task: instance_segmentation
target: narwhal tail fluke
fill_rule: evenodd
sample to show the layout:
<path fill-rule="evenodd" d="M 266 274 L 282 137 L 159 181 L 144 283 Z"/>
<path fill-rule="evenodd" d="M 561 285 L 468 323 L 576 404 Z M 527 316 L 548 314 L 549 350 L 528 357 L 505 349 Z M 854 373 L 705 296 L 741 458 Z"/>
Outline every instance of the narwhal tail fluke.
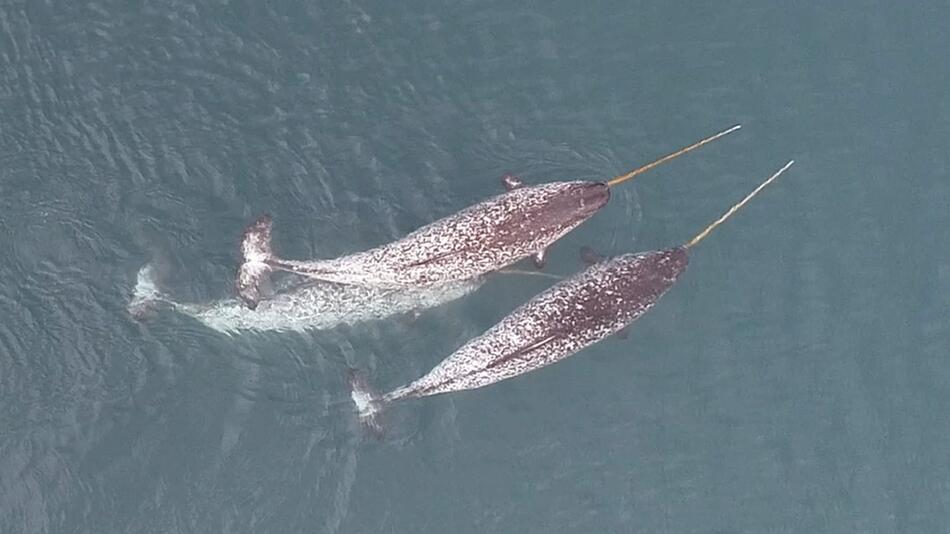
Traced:
<path fill-rule="evenodd" d="M 162 305 L 176 306 L 176 303 L 169 299 L 167 295 L 159 288 L 155 273 L 155 267 L 152 263 L 148 263 L 141 268 L 137 274 L 136 282 L 131 299 L 128 306 L 129 313 L 136 319 L 144 319 Z"/>
<path fill-rule="evenodd" d="M 263 297 L 263 287 L 269 280 L 273 269 L 269 263 L 275 259 L 271 248 L 272 218 L 268 215 L 263 215 L 245 228 L 242 239 L 241 248 L 241 264 L 237 273 L 236 288 L 239 297 L 249 308 L 254 309 Z"/>
<path fill-rule="evenodd" d="M 351 397 L 356 407 L 358 416 L 360 423 L 368 428 L 375 433 L 380 434 L 382 429 L 378 416 L 388 402 L 379 396 L 377 392 L 371 387 L 363 374 L 353 368 L 348 371 L 348 381 L 351 388 Z"/>

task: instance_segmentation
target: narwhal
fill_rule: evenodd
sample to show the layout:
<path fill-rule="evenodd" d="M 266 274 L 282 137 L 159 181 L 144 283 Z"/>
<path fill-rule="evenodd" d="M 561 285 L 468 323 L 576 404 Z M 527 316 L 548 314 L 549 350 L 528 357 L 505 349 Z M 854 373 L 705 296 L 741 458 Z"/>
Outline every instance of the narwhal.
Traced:
<path fill-rule="evenodd" d="M 502 179 L 507 191 L 420 228 L 400 239 L 375 248 L 333 259 L 303 261 L 282 259 L 274 255 L 271 245 L 272 219 L 264 215 L 245 228 L 241 249 L 241 262 L 236 281 L 237 296 L 250 308 L 255 308 L 264 297 L 263 286 L 274 270 L 286 271 L 323 281 L 341 284 L 391 288 L 423 287 L 467 280 L 498 270 L 530 256 L 539 268 L 543 265 L 548 247 L 589 218 L 608 202 L 611 188 L 651 169 L 741 128 L 737 125 L 690 145 L 639 168 L 604 182 L 579 180 L 526 186 L 515 176 L 507 175 Z"/>
<path fill-rule="evenodd" d="M 672 286 L 687 267 L 689 251 L 792 165 L 790 161 L 697 235 L 682 245 L 662 250 L 626 254 L 597 263 L 585 270 L 552 286 L 520 306 L 483 334 L 466 343 L 421 378 L 381 396 L 372 395 L 361 376 L 351 374 L 352 397 L 362 421 L 374 426 L 374 414 L 392 403 L 402 400 L 483 387 L 557 362 L 619 331 L 647 312 Z"/>
<path fill-rule="evenodd" d="M 186 302 L 172 296 L 159 285 L 154 265 L 148 263 L 138 272 L 128 310 L 136 318 L 146 318 L 161 309 L 169 309 L 192 317 L 210 328 L 230 334 L 252 331 L 297 331 L 330 329 L 342 325 L 351 325 L 405 314 L 411 316 L 442 305 L 473 292 L 485 282 L 485 277 L 427 287 L 389 289 L 385 288 L 327 283 L 291 275 L 275 281 L 272 292 L 252 311 L 236 298 L 228 297 L 202 302 Z M 534 272 L 530 274 L 548 274 Z"/>
<path fill-rule="evenodd" d="M 274 281 L 266 298 L 252 311 L 236 298 L 228 297 L 201 302 L 187 302 L 173 296 L 159 284 L 156 265 L 150 263 L 140 268 L 128 307 L 129 314 L 138 319 L 145 319 L 162 309 L 169 309 L 192 317 L 210 328 L 229 334 L 251 331 L 297 331 L 330 329 L 342 325 L 350 325 L 402 315 L 411 317 L 468 295 L 486 282 L 487 276 L 420 287 L 388 288 L 329 283 L 289 274 Z M 501 274 L 562 279 L 558 276 L 544 272 L 502 269 Z"/>

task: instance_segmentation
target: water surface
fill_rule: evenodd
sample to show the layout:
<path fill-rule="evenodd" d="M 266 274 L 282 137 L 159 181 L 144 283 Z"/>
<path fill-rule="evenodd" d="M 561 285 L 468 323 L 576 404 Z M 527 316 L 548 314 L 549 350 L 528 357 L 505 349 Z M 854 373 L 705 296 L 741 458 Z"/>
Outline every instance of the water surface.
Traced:
<path fill-rule="evenodd" d="M 950 199 L 949 8 L 939 2 L 823 6 L 776 2 L 678 3 L 419 2 L 69 2 L 0 1 L 0 381 L 0 532 L 65 532 L 939 532 L 950 522 L 950 350 Z M 223 334 L 185 316 L 165 312 L 139 323 L 126 310 L 140 266 L 154 261 L 164 289 L 190 303 L 229 296 L 241 227 L 261 212 L 274 215 L 277 250 L 291 257 L 329 257 L 377 245 L 502 190 L 498 178 L 511 171 L 529 182 L 612 176 L 739 121 L 744 130 L 616 190 L 611 205 L 552 249 L 548 270 L 565 275 L 580 269 L 576 250 L 586 244 L 610 255 L 683 242 L 789 158 L 799 162 L 783 178 L 696 250 L 688 273 L 625 340 L 611 339 L 555 366 L 483 390 L 408 403 L 391 412 L 386 439 L 370 440 L 357 429 L 342 373 L 357 365 L 384 389 L 412 380 L 550 282 L 539 278 L 495 277 L 474 294 L 422 315 L 302 333 Z"/>

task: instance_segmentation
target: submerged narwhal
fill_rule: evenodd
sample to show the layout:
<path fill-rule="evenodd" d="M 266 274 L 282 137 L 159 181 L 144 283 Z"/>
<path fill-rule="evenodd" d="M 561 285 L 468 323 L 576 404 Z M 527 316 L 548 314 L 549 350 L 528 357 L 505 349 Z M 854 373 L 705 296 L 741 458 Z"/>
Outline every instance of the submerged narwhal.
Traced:
<path fill-rule="evenodd" d="M 139 270 L 128 309 L 134 318 L 143 319 L 162 309 L 167 309 L 190 316 L 212 329 L 231 334 L 254 331 L 297 331 L 331 329 L 344 324 L 351 325 L 406 314 L 413 316 L 462 297 L 478 289 L 485 281 L 485 277 L 427 287 L 394 289 L 327 283 L 290 275 L 275 281 L 272 292 L 252 311 L 235 298 L 229 297 L 200 302 L 186 302 L 173 296 L 160 286 L 155 266 L 148 263 Z M 542 275 L 547 273 L 530 272 L 525 274 Z"/>
<path fill-rule="evenodd" d="M 381 396 L 372 394 L 358 373 L 351 376 L 352 396 L 362 421 L 375 426 L 374 415 L 390 403 L 401 400 L 482 387 L 555 363 L 621 330 L 649 310 L 674 283 L 687 266 L 689 250 L 701 241 L 715 228 L 731 216 L 792 165 L 790 161 L 719 218 L 685 244 L 664 250 L 626 254 L 596 264 L 576 275 L 556 284 L 519 307 L 483 334 L 469 341 L 421 378 Z"/>
<path fill-rule="evenodd" d="M 547 248 L 589 218 L 608 202 L 611 188 L 657 166 L 739 129 L 739 124 L 630 172 L 605 182 L 580 180 L 527 186 L 509 174 L 502 179 L 507 191 L 422 227 L 400 239 L 372 249 L 333 259 L 301 261 L 282 259 L 274 255 L 271 246 L 272 220 L 266 214 L 245 228 L 241 249 L 242 262 L 237 275 L 236 287 L 239 298 L 252 309 L 264 298 L 262 287 L 274 270 L 287 271 L 322 281 L 342 284 L 390 288 L 423 287 L 467 280 L 495 271 L 531 256 L 539 267 L 543 265 Z"/>

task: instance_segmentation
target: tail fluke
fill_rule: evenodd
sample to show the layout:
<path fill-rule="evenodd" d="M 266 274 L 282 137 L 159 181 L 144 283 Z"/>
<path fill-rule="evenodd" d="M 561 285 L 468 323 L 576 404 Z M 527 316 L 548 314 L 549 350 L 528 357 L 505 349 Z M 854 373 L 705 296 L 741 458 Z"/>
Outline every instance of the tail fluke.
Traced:
<path fill-rule="evenodd" d="M 162 304 L 173 304 L 160 290 L 155 279 L 155 267 L 150 263 L 143 266 L 137 274 L 136 284 L 133 290 L 133 294 L 128 306 L 129 313 L 136 319 L 145 319 L 158 307 Z"/>
<path fill-rule="evenodd" d="M 378 420 L 378 415 L 386 403 L 376 393 L 369 385 L 364 376 L 358 371 L 354 369 L 350 369 L 348 373 L 348 379 L 351 389 L 351 397 L 356 407 L 359 420 L 361 424 L 365 426 L 377 435 L 381 434 L 382 428 Z"/>
<path fill-rule="evenodd" d="M 236 282 L 236 289 L 239 297 L 249 309 L 254 309 L 263 297 L 263 286 L 267 282 L 273 269 L 267 262 L 274 258 L 271 247 L 272 221 L 271 216 L 264 214 L 244 229 L 241 247 L 241 264 L 238 271 Z"/>

